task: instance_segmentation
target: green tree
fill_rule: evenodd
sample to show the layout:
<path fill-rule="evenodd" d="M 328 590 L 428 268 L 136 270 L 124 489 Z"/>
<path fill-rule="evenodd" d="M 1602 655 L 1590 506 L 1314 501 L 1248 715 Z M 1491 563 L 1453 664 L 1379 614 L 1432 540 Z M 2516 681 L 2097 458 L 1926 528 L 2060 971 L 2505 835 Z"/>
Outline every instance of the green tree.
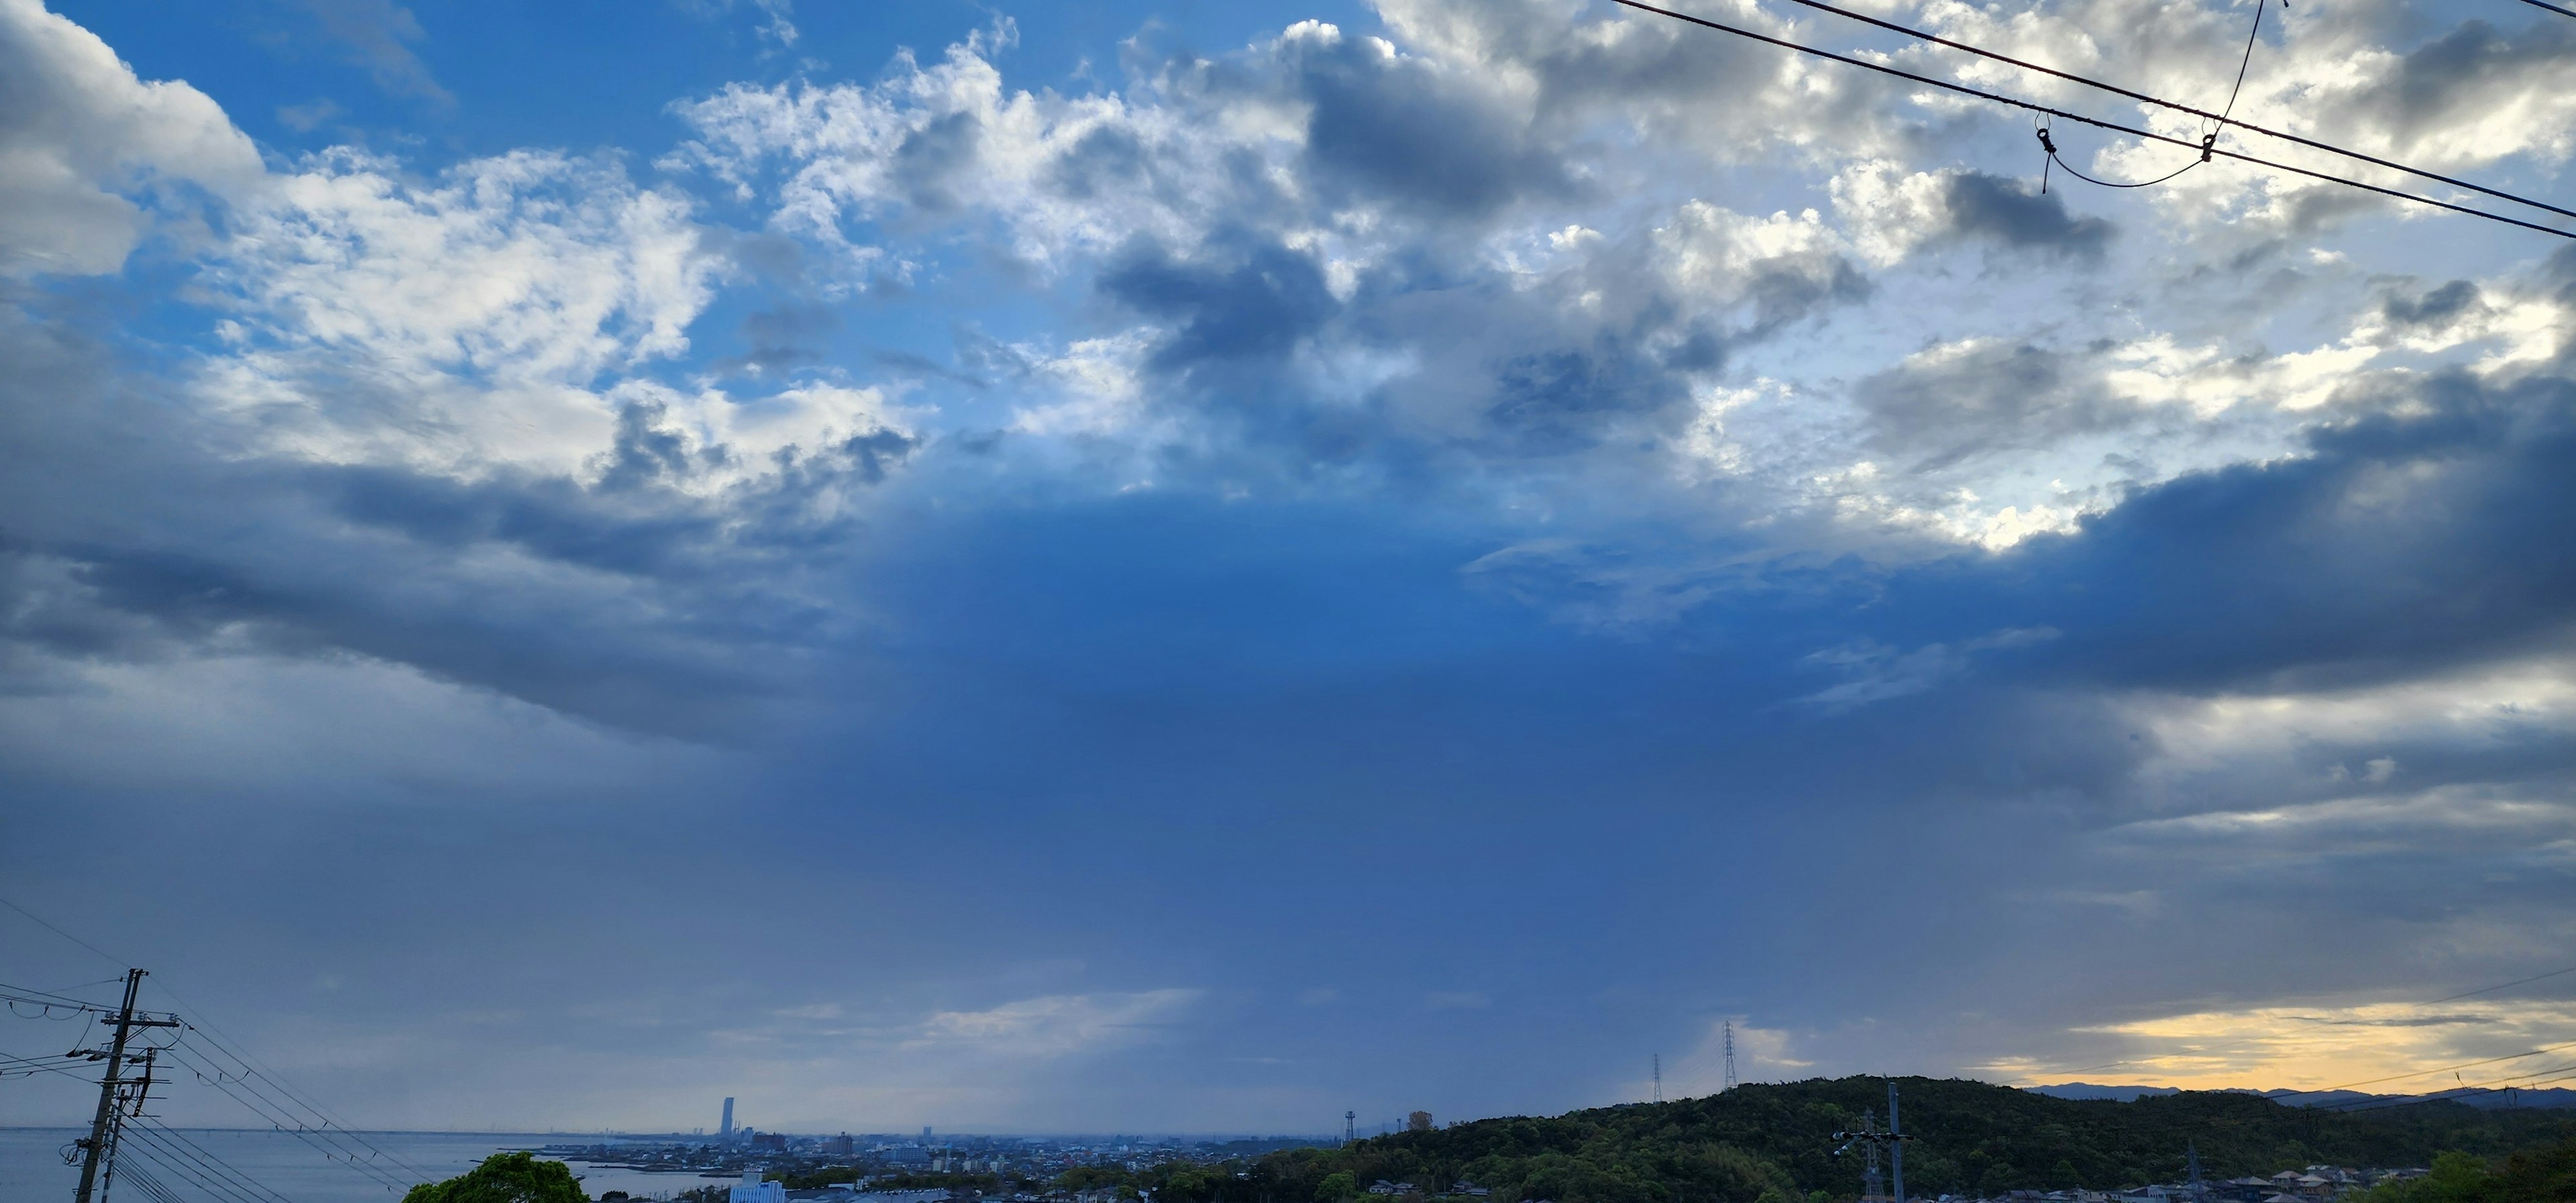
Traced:
<path fill-rule="evenodd" d="M 1350 1172 L 1345 1170 L 1331 1173 L 1325 1176 L 1314 1191 L 1313 1197 L 1316 1203 L 1337 1203 L 1354 1198 L 1360 1193 L 1355 1176 Z"/>
<path fill-rule="evenodd" d="M 2507 1203 L 2576 1203 L 2576 1138 L 2545 1147 L 2515 1152 L 2498 1175 L 2500 1191 Z"/>
<path fill-rule="evenodd" d="M 2386 1183 L 2362 1195 L 2358 1203 L 2501 1203 L 2502 1197 L 2497 1176 L 2492 1171 L 2486 1159 L 2465 1152 L 2448 1151 L 2440 1154 L 2433 1160 L 2429 1173 L 2422 1177 Z"/>
<path fill-rule="evenodd" d="M 525 1151 L 489 1156 L 467 1173 L 441 1182 L 415 1186 L 404 1195 L 403 1203 L 590 1203 L 566 1164 L 538 1159 Z"/>

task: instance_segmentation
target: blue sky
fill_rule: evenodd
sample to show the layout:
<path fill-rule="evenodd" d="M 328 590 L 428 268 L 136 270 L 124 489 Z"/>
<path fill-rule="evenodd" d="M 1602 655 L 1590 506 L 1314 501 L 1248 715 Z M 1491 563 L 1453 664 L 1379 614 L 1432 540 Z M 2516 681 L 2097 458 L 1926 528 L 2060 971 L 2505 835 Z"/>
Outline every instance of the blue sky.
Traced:
<path fill-rule="evenodd" d="M 1391 0 L 1369 5 L 871 6 L 705 0 L 545 6 L 293 0 L 194 5 L 0 2 L 0 794 L 10 898 L 141 965 L 361 1124 L 687 1129 L 735 1095 L 749 1123 L 806 1130 L 1329 1131 L 1341 1115 L 1543 1113 L 1643 1096 L 1657 1054 L 1670 1092 L 1713 1089 L 1727 1023 L 1748 1079 L 1862 1072 L 2322 1087 L 2568 1040 L 2576 1005 L 2549 983 L 2425 1011 L 2423 1001 L 2563 966 L 2576 926 L 2569 456 L 2576 447 L 2576 256 L 2563 241 L 2218 163 L 2151 191 L 2039 185 L 2028 121 L 1581 0 Z M 2371 3 L 2266 11 L 2240 115 L 2547 197 L 2576 149 L 2576 25 L 2525 6 Z M 1984 8 L 1905 1 L 1872 10 L 2198 103 L 2225 87 L 2253 5 L 2062 0 Z M 1780 8 L 1735 4 L 1730 20 L 2197 137 L 2196 129 Z M 51 988 L 105 976 L 98 957 L 0 914 L 0 980 Z M 2172 150 L 2061 135 L 2094 174 L 2161 175 Z M 78 1098 L 31 1084 L 0 1097 L 0 1123 L 66 1120 Z M 224 1122 L 224 1099 L 173 1098 L 180 1120 Z"/>

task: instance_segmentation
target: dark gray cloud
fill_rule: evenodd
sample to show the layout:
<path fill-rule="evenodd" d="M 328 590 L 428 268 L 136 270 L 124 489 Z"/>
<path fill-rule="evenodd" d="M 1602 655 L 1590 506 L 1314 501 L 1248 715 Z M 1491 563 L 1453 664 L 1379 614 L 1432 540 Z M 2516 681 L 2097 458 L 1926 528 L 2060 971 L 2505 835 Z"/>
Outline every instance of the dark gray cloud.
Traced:
<path fill-rule="evenodd" d="M 1254 234 L 1219 238 L 1201 249 L 1201 258 L 1184 261 L 1153 242 L 1137 243 L 1103 269 L 1096 284 L 1102 295 L 1176 328 L 1155 352 L 1154 364 L 1167 371 L 1184 371 L 1201 364 L 1243 360 L 1277 360 L 1320 330 L 1340 309 L 1313 258 Z"/>
<path fill-rule="evenodd" d="M 2114 230 L 2103 218 L 2069 216 L 2062 197 L 2054 193 L 2042 195 L 2023 182 L 1978 171 L 1963 171 L 1948 175 L 1945 201 L 1952 232 L 1963 237 L 1989 239 L 2009 247 L 2037 250 L 2098 261 Z"/>
<path fill-rule="evenodd" d="M 2383 313 L 2393 322 L 2401 325 L 2425 328 L 2444 328 L 2480 304 L 2480 290 L 2472 281 L 2455 280 L 2413 298 L 2392 293 L 2383 305 Z"/>
<path fill-rule="evenodd" d="M 0 429 L 47 470 L 11 474 L 0 538 L 12 659 L 32 672 L 27 655 L 109 663 L 164 659 L 225 647 L 285 657 L 366 656 L 614 725 L 713 736 L 741 730 L 765 702 L 801 692 L 799 662 L 841 619 L 787 583 L 845 557 L 858 527 L 814 502 L 827 491 L 877 483 L 912 454 L 911 437 L 883 429 L 808 450 L 746 487 L 691 493 L 712 464 L 643 405 L 627 410 L 597 486 L 505 469 L 470 480 L 400 468 L 207 459 L 202 447 L 227 437 L 219 427 L 167 420 L 168 398 L 134 388 L 105 347 L 65 325 L 10 310 L 0 330 L 15 370 L 0 385 Z"/>
<path fill-rule="evenodd" d="M 2510 34 L 2474 17 L 2405 53 L 2395 71 L 2376 81 L 2332 114 L 2337 123 L 2389 132 L 2399 146 L 2414 154 L 2440 149 L 2423 143 L 2448 137 L 2480 113 L 2514 101 L 2541 80 L 2560 78 L 2576 58 L 2576 30 L 2556 21 L 2538 22 Z"/>
<path fill-rule="evenodd" d="M 944 216 L 957 212 L 961 204 L 952 190 L 956 180 L 976 170 L 982 128 L 980 118 L 972 112 L 958 111 L 939 115 L 918 129 L 908 133 L 895 151 L 891 165 L 895 183 L 909 206 L 927 215 Z"/>
<path fill-rule="evenodd" d="M 2112 396 L 2101 380 L 2095 356 L 2060 352 L 2027 344 L 1996 341 L 1944 348 L 1858 382 L 1852 395 L 1870 415 L 1872 444 L 1889 454 L 1913 457 L 1911 471 L 1939 470 L 1976 456 L 2053 445 L 2070 436 L 2111 430 L 2137 420 L 2143 411 L 2134 403 Z"/>
<path fill-rule="evenodd" d="M 1605 417 L 1655 411 L 1680 403 L 1687 395 L 1686 369 L 1715 366 L 1722 355 L 1714 338 L 1704 334 L 1681 342 L 1669 360 L 1622 338 L 1604 336 L 1589 348 L 1564 348 L 1510 357 L 1497 364 L 1488 416 L 1503 444 L 1522 454 L 1558 454 L 1590 448 L 1600 437 Z"/>
<path fill-rule="evenodd" d="M 1423 61 L 1384 53 L 1372 40 L 1346 37 L 1327 44 L 1313 39 L 1296 40 L 1288 65 L 1299 91 L 1310 106 L 1305 153 L 1311 176 L 1347 199 L 1394 205 L 1433 217 L 1479 217 L 1524 197 L 1560 197 L 1571 188 L 1562 157 L 1469 80 L 1436 72 Z"/>
<path fill-rule="evenodd" d="M 1991 577 L 2022 600 L 1980 620 L 2018 626 L 2044 623 L 2065 633 L 2040 659 L 2058 673 L 2096 685 L 2182 690 L 2317 688 L 2401 679 L 2556 645 L 2570 633 L 2576 579 L 2576 486 L 2560 468 L 2576 450 L 2576 380 L 2550 373 L 2495 387 L 2460 373 L 2405 387 L 2405 404 L 2319 428 L 2300 457 L 2198 473 L 2136 494 L 2071 535 L 2036 538 L 1957 582 Z"/>
<path fill-rule="evenodd" d="M 1134 131 L 1104 125 L 1088 132 L 1048 166 L 1047 181 L 1060 195 L 1087 201 L 1118 190 L 1140 186 L 1147 178 L 1154 159 Z"/>

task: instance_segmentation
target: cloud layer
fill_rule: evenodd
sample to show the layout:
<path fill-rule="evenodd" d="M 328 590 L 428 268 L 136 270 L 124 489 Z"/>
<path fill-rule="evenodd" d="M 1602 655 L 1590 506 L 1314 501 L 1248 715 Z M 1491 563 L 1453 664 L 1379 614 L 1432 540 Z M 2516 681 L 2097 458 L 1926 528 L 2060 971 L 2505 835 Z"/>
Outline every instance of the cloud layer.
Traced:
<path fill-rule="evenodd" d="M 0 825 L 23 847 L 115 822 L 172 873 L 105 923 L 291 1041 L 318 1031 L 363 1053 L 304 1066 L 390 1123 L 437 1124 L 478 1096 L 524 1099 L 508 1123 L 691 1127 L 657 1095 L 742 1093 L 770 1124 L 1319 1129 L 1343 1108 L 1538 1111 L 1619 1097 L 1655 1048 L 1702 1078 L 1710 1026 L 1732 1019 L 1764 1076 L 1875 1069 L 2040 1076 L 2112 1061 L 2194 1082 L 2319 1085 L 2342 1062 L 2398 1071 L 2560 1023 L 2547 999 L 2404 1029 L 2408 1002 L 2525 974 L 2576 930 L 2567 880 L 2576 250 L 2225 164 L 2140 194 L 2042 187 L 2015 115 L 1575 0 L 1387 0 L 1360 20 L 1295 20 L 1218 50 L 1137 18 L 1083 74 L 1031 79 L 1010 18 L 849 70 L 790 56 L 825 40 L 783 3 L 693 6 L 689 22 L 748 24 L 769 74 L 665 97 L 660 141 L 577 150 L 378 135 L 302 152 L 257 144 L 229 115 L 320 102 L 146 78 L 69 17 L 0 0 L 0 535 Z M 2576 28 L 2387 3 L 2298 10 L 2260 38 L 2239 111 L 2250 119 L 2542 192 L 2576 149 Z M 2009 15 L 1947 2 L 1896 6 L 1907 22 L 2198 103 L 2224 86 L 2250 7 L 2066 0 Z M 406 9 L 333 3 L 313 12 L 428 120 L 476 97 Z M 1730 21 L 2199 136 L 2056 85 L 1747 4 Z M 2089 172 L 2161 175 L 2173 148 L 2066 139 Z M 233 957 L 198 961 L 159 919 L 209 899 Z M 2325 1014 L 2343 1043 L 2291 1044 Z"/>

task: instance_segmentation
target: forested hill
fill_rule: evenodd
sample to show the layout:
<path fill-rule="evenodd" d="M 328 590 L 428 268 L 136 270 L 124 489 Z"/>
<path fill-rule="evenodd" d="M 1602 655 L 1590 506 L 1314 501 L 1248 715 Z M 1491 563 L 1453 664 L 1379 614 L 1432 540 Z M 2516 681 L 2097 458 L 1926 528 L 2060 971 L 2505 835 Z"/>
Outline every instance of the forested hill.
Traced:
<path fill-rule="evenodd" d="M 1463 1178 L 1492 1189 L 1494 1203 L 1544 1199 L 1565 1203 L 1754 1203 L 1766 1195 L 1793 1198 L 1817 1192 L 1848 1199 L 1862 1189 L 1859 1157 L 1834 1159 L 1832 1132 L 1859 1127 L 1865 1107 L 1885 1121 L 1886 1079 L 1856 1078 L 1742 1086 L 1713 1097 L 1580 1111 L 1553 1118 L 1502 1118 L 1363 1140 L 1345 1148 L 1287 1151 L 1263 1158 L 1236 1187 L 1253 1185 L 1269 1203 L 1328 1201 L 1379 1179 L 1414 1182 L 1432 1194 Z M 2113 1188 L 2180 1179 L 2187 1142 L 2198 1147 L 2205 1175 L 2214 1179 L 2322 1164 L 2362 1167 L 2422 1166 L 2447 1149 L 2491 1156 L 2576 1137 L 2576 1116 L 2564 1110 L 2483 1111 L 2455 1103 L 2430 1103 L 2356 1113 L 2286 1106 L 2254 1095 L 2194 1092 L 2122 1102 L 2060 1099 L 1980 1082 L 1899 1078 L 1905 1131 L 1916 1136 L 1905 1156 L 1908 1193 L 1998 1195 L 2010 1189 Z"/>

